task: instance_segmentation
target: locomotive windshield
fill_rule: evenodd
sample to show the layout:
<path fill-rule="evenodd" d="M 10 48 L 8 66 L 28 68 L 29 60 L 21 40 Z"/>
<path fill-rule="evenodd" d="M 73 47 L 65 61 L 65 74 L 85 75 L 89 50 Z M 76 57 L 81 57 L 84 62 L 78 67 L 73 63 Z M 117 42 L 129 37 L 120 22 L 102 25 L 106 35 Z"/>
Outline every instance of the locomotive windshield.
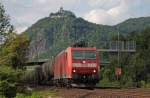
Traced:
<path fill-rule="evenodd" d="M 74 59 L 96 59 L 96 53 L 97 52 L 93 51 L 85 50 L 87 51 L 83 50 L 74 50 L 72 53 L 73 60 Z"/>

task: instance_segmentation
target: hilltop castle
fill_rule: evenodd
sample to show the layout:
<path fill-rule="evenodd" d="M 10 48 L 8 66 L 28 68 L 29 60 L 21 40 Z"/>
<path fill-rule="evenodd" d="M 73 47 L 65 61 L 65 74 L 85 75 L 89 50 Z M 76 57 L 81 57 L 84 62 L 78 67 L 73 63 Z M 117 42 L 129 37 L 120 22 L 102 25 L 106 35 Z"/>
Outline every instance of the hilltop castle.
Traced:
<path fill-rule="evenodd" d="M 59 18 L 71 16 L 69 17 L 75 17 L 74 13 L 70 12 L 72 11 L 63 10 L 63 7 L 59 7 L 61 8 L 57 11 L 59 12 L 53 13 L 50 14 L 50 18 Z"/>

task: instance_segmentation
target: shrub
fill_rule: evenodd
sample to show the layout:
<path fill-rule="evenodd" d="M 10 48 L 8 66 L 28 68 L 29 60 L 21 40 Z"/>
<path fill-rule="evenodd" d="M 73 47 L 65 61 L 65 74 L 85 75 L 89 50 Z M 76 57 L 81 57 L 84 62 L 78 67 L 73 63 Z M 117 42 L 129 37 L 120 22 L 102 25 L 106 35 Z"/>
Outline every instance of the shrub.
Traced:
<path fill-rule="evenodd" d="M 19 79 L 19 77 L 21 74 L 20 70 L 15 70 L 10 67 L 6 66 L 0 66 L 0 95 L 3 95 L 7 98 L 12 98 L 16 96 L 16 84 L 18 83 Z"/>

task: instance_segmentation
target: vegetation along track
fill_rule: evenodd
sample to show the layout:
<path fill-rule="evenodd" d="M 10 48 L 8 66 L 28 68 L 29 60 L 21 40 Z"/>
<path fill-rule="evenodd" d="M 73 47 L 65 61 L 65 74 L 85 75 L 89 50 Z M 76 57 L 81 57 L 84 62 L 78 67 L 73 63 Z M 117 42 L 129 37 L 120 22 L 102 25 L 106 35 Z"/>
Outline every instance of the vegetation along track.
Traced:
<path fill-rule="evenodd" d="M 141 89 L 143 88 L 139 89 L 109 89 L 111 88 L 107 89 L 104 89 L 96 88 L 92 90 L 86 89 L 73 88 L 71 89 L 60 89 L 56 90 L 58 91 L 58 94 L 59 98 L 150 98 L 150 89 Z"/>

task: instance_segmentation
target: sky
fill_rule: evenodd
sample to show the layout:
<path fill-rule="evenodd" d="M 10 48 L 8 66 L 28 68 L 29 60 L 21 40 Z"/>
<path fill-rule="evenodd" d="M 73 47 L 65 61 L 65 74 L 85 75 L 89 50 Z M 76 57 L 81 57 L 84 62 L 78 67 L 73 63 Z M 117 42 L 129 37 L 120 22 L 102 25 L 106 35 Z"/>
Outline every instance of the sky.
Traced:
<path fill-rule="evenodd" d="M 0 0 L 0 1 L 4 6 L 8 15 L 10 16 L 11 20 L 11 22 L 14 26 L 17 32 L 20 33 L 22 32 L 33 24 L 40 19 L 46 17 L 48 17 L 51 12 L 56 12 L 58 11 L 60 7 L 62 7 L 66 10 L 69 10 L 73 12 L 77 17 L 81 17 L 90 22 L 107 25 L 114 25 L 119 23 L 127 19 L 132 18 L 141 17 L 145 17 L 150 16 L 150 0 Z"/>

